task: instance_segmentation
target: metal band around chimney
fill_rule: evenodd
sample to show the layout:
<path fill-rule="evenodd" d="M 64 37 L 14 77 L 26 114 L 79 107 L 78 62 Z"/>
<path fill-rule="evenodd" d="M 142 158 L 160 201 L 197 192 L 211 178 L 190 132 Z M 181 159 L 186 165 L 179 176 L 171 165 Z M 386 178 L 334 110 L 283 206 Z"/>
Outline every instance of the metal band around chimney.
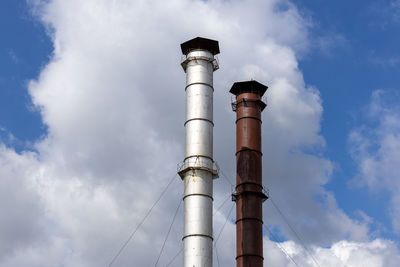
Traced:
<path fill-rule="evenodd" d="M 264 154 L 259 150 L 247 148 L 244 148 L 239 150 L 234 154 L 236 155 L 242 152 L 247 151 L 257 152 L 258 153 L 262 156 Z"/>
<path fill-rule="evenodd" d="M 237 231 L 236 248 L 237 253 L 236 262 L 236 267 L 263 267 L 263 241 L 262 226 L 263 222 L 262 217 L 262 203 L 267 197 L 263 192 L 262 180 L 261 125 L 262 127 L 261 112 L 267 105 L 260 99 L 267 89 L 267 87 L 253 80 L 250 81 L 238 82 L 233 85 L 230 92 L 236 96 L 236 102 L 232 103 L 232 108 L 236 113 L 236 184 L 235 192 L 232 196 L 232 200 L 236 202 L 237 211 L 236 218 L 236 227 Z"/>
<path fill-rule="evenodd" d="M 264 260 L 264 257 L 257 254 L 250 254 L 246 253 L 248 254 L 242 254 L 237 256 L 236 259 L 236 260 L 240 258 L 241 257 L 245 257 L 249 256 L 254 257 L 258 257 Z"/>
<path fill-rule="evenodd" d="M 183 196 L 184 210 L 183 259 L 183 267 L 213 267 L 213 239 L 212 235 L 213 199 L 213 179 L 218 176 L 217 170 L 214 170 L 213 149 L 213 86 L 213 72 L 218 68 L 218 64 L 214 56 L 219 53 L 218 41 L 198 37 L 181 44 L 181 48 L 185 58 L 181 64 L 186 74 L 186 84 L 185 88 L 186 100 L 186 120 L 184 124 L 186 132 L 185 157 L 183 163 L 178 169 L 178 173 L 184 181 L 184 192 Z M 202 123 L 189 123 L 195 121 Z"/>
<path fill-rule="evenodd" d="M 259 219 L 260 218 L 250 217 L 242 217 L 244 218 L 237 219 L 235 222 L 236 224 L 241 221 L 250 220 L 255 220 L 259 222 L 261 222 L 261 224 L 263 224 L 263 220 Z"/>
<path fill-rule="evenodd" d="M 204 85 L 210 87 L 214 93 L 214 87 L 211 85 L 207 83 L 199 82 L 196 82 L 188 84 L 185 88 L 185 90 L 186 92 L 187 88 L 193 85 Z"/>
<path fill-rule="evenodd" d="M 254 119 L 260 122 L 261 124 L 262 122 L 262 120 L 260 118 L 252 116 L 244 116 L 242 117 L 241 117 L 237 119 L 236 119 L 235 123 L 236 123 L 241 120 L 244 119 Z"/>
<path fill-rule="evenodd" d="M 211 120 L 204 118 L 191 118 L 193 119 L 186 120 L 184 124 L 185 127 L 187 123 L 191 121 L 197 120 L 201 120 L 206 121 L 210 123 L 214 126 L 214 124 Z"/>
<path fill-rule="evenodd" d="M 187 235 L 182 238 L 183 241 L 185 238 L 192 237 L 204 237 L 209 238 L 213 241 L 214 240 L 212 236 L 203 234 L 190 234 L 192 235 Z"/>
<path fill-rule="evenodd" d="M 206 194 L 202 194 L 195 193 L 186 195 L 182 198 L 183 200 L 188 197 L 191 196 L 203 196 L 208 197 L 212 200 L 214 200 L 212 196 Z"/>

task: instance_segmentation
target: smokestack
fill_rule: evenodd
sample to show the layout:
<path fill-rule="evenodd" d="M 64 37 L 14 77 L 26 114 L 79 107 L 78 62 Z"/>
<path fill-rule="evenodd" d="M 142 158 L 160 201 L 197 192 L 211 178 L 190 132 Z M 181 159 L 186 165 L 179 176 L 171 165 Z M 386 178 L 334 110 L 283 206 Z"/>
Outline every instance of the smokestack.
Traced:
<path fill-rule="evenodd" d="M 185 123 L 186 133 L 186 141 L 185 158 L 178 172 L 184 182 L 184 226 L 183 247 L 184 267 L 212 267 L 212 247 L 213 241 L 212 220 L 213 198 L 213 179 L 217 177 L 217 173 L 214 169 L 213 152 L 213 72 L 218 69 L 218 63 L 214 57 L 219 51 L 218 41 L 198 37 L 181 44 L 182 53 L 186 56 L 181 64 L 186 74 L 186 119 Z"/>
<path fill-rule="evenodd" d="M 266 105 L 261 99 L 268 87 L 256 81 L 252 80 L 251 81 L 239 82 L 234 83 L 229 93 L 236 95 L 236 101 L 232 103 L 232 107 L 237 116 L 236 123 L 236 186 L 235 193 L 231 196 L 236 203 L 237 258 L 236 256 L 237 267 L 263 267 L 263 239 L 262 228 L 263 224 L 262 209 L 262 203 L 268 198 L 264 193 L 262 182 L 262 163 L 261 140 L 261 113 Z"/>

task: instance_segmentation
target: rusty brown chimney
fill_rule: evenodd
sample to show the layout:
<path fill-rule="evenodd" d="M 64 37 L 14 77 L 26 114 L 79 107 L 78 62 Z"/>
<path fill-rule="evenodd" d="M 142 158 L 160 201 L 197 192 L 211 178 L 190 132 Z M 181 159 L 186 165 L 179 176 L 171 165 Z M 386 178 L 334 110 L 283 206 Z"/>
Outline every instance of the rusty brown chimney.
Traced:
<path fill-rule="evenodd" d="M 232 196 L 236 204 L 236 213 L 237 253 L 236 259 L 237 267 L 263 267 L 263 239 L 262 228 L 263 224 L 262 209 L 262 204 L 267 198 L 262 185 L 262 163 L 261 140 L 261 113 L 266 105 L 261 99 L 268 87 L 256 81 L 235 82 L 230 91 L 237 99 L 232 104 L 233 111 L 237 113 L 236 126 L 236 187 L 235 192 Z"/>

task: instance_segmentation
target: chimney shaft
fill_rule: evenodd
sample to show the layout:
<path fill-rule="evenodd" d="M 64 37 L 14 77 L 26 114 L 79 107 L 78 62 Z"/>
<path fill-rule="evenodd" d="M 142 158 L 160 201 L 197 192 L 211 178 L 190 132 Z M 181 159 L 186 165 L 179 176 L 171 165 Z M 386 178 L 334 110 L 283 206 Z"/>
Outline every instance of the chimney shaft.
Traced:
<path fill-rule="evenodd" d="M 232 104 L 233 110 L 237 113 L 236 126 L 236 189 L 233 198 L 236 204 L 237 258 L 236 256 L 237 267 L 263 267 L 263 239 L 262 228 L 263 224 L 262 209 L 262 202 L 268 198 L 264 193 L 262 181 L 261 122 L 261 113 L 266 104 L 260 99 L 267 89 L 267 87 L 255 81 L 249 81 L 245 82 L 238 82 L 234 84 L 230 92 L 236 96 L 236 101 Z"/>
<path fill-rule="evenodd" d="M 184 182 L 184 225 L 183 248 L 184 267 L 212 267 L 212 247 L 213 241 L 212 220 L 213 198 L 213 179 L 218 175 L 214 169 L 213 152 L 213 72 L 219 68 L 214 55 L 219 53 L 218 41 L 198 37 L 181 44 L 182 53 L 186 56 L 181 65 L 186 73 L 186 119 L 185 123 L 186 133 L 186 142 L 185 157 L 183 164 L 178 172 Z"/>

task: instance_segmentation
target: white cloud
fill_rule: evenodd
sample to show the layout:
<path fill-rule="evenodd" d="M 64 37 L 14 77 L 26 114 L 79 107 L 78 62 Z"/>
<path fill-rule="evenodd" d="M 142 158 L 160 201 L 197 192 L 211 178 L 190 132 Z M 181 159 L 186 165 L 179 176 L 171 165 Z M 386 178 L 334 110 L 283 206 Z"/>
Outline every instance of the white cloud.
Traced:
<path fill-rule="evenodd" d="M 11 254 L 20 248 L 24 248 L 31 242 L 35 242 L 42 239 L 43 227 L 45 223 L 43 219 L 44 210 L 40 204 L 37 193 L 33 187 L 33 180 L 26 178 L 32 175 L 37 167 L 37 164 L 32 164 L 34 155 L 30 153 L 19 155 L 8 149 L 4 145 L 0 145 L 0 207 L 3 213 L 0 217 L 0 234 L 1 238 L 0 245 L 0 258 L 4 257 Z"/>
<path fill-rule="evenodd" d="M 354 129 L 350 136 L 350 141 L 352 145 L 353 155 L 359 166 L 359 174 L 355 181 L 362 185 L 366 185 L 371 191 L 380 193 L 387 192 L 390 194 L 391 202 L 390 209 L 394 230 L 400 234 L 400 182 L 398 178 L 398 174 L 400 170 L 400 106 L 398 105 L 399 95 L 394 91 L 377 90 L 373 93 L 371 103 L 368 109 L 368 114 L 371 125 L 366 124 Z"/>
<path fill-rule="evenodd" d="M 311 267 L 318 266 L 356 267 L 370 266 L 373 267 L 396 267 L 400 258 L 399 252 L 395 244 L 390 241 L 379 239 L 375 240 L 370 242 L 356 242 L 342 241 L 335 243 L 330 248 L 313 247 L 309 252 L 299 245 L 291 241 L 280 243 L 266 243 L 267 245 L 264 253 L 267 255 L 275 255 L 271 258 L 270 266 L 295 266 L 294 261 L 299 266 L 307 266 Z M 290 258 L 282 253 L 282 248 L 290 257 Z M 278 249 L 281 253 L 279 254 Z"/>
<path fill-rule="evenodd" d="M 312 267 L 322 266 L 347 267 L 361 267 L 365 266 L 372 267 L 393 267 L 397 266 L 400 259 L 400 253 L 395 243 L 391 241 L 382 239 L 377 239 L 367 242 L 357 242 L 344 240 L 332 243 L 329 247 L 313 246 L 309 246 L 305 247 L 299 243 L 294 241 L 274 242 L 264 237 L 264 266 L 270 266 L 293 267 L 297 266 Z M 218 251 L 218 256 L 222 267 L 229 266 L 234 266 L 236 260 L 231 256 L 234 249 L 233 237 L 226 234 L 219 240 Z M 234 232 L 234 225 L 230 224 L 225 230 L 227 232 Z"/>
<path fill-rule="evenodd" d="M 0 163 L 11 170 L 3 174 L 7 183 L 18 181 L 20 186 L 2 185 L 1 191 L 14 192 L 15 203 L 21 200 L 21 206 L 13 205 L 29 219 L 14 219 L 30 226 L 21 246 L 12 220 L 4 222 L 4 229 L 11 229 L 11 240 L 0 260 L 2 266 L 106 266 L 130 232 L 134 229 L 175 171 L 175 166 L 183 157 L 184 82 L 185 76 L 179 65 L 180 55 L 179 43 L 196 36 L 203 36 L 220 40 L 220 69 L 215 74 L 215 156 L 224 172 L 231 176 L 234 172 L 234 113 L 230 110 L 228 90 L 234 81 L 253 78 L 269 85 L 268 106 L 263 115 L 264 184 L 270 188 L 272 197 L 303 236 L 305 243 L 317 247 L 330 246 L 344 239 L 360 242 L 368 240 L 368 224 L 350 218 L 338 207 L 333 194 L 324 190 L 324 185 L 331 179 L 332 163 L 320 155 L 325 142 L 320 133 L 322 103 L 317 89 L 307 87 L 298 68 L 297 55 L 308 48 L 308 23 L 299 14 L 295 6 L 286 0 L 260 1 L 197 1 L 183 0 L 161 1 L 60 0 L 46 1 L 30 1 L 35 14 L 48 27 L 54 46 L 54 53 L 50 62 L 42 71 L 38 79 L 30 83 L 29 89 L 34 105 L 39 107 L 44 122 L 48 128 L 48 136 L 35 144 L 38 153 L 24 153 L 19 155 L 8 149 L 0 150 Z M 145 266 L 153 264 L 182 191 L 181 183 L 177 177 L 168 192 L 118 260 L 116 266 L 132 265 Z M 166 264 L 180 245 L 182 221 L 177 219 L 160 265 Z M 283 235 L 290 239 L 292 234 L 283 224 L 278 214 L 265 203 L 265 223 L 279 226 Z M 230 188 L 221 178 L 215 182 L 215 203 L 221 203 L 230 193 Z M 233 235 L 229 235 L 221 252 L 221 259 L 226 263 L 233 259 Z M 216 213 L 215 230 L 220 228 L 228 211 L 225 205 L 222 214 Z M 276 249 L 276 261 L 289 264 Z M 233 226 L 230 222 L 224 230 L 233 233 Z M 29 193 L 16 194 L 28 186 Z M 266 240 L 268 247 L 275 247 L 274 243 Z"/>

